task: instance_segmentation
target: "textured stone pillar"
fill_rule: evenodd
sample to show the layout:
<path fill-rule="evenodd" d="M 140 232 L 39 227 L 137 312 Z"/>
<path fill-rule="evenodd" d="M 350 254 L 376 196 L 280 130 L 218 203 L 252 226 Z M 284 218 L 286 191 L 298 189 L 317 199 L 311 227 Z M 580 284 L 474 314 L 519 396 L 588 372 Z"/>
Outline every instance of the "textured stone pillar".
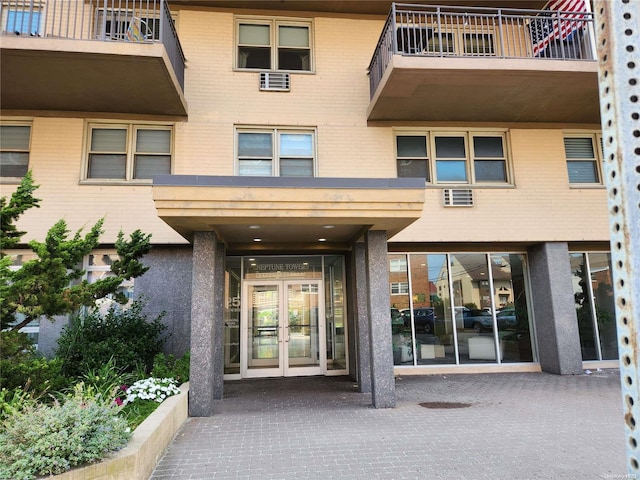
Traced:
<path fill-rule="evenodd" d="M 373 406 L 377 408 L 395 408 L 395 391 L 391 325 L 390 318 L 389 283 L 389 270 L 387 250 L 387 236 L 386 231 L 368 231 L 365 235 L 365 248 L 368 294 L 368 309 L 370 328 L 370 334 L 372 393 Z"/>
<path fill-rule="evenodd" d="M 214 282 L 214 314 L 213 337 L 213 370 L 214 392 L 214 399 L 219 400 L 223 398 L 224 356 L 224 293 L 225 285 L 224 281 L 225 269 L 225 261 L 226 253 L 224 244 L 217 240 L 215 251 Z"/>
<path fill-rule="evenodd" d="M 582 361 L 578 327 L 573 290 L 568 245 L 562 242 L 550 242 L 532 247 L 528 253 L 530 269 L 531 286 L 535 319 L 539 361 L 543 371 L 558 374 L 582 374 Z"/>
<path fill-rule="evenodd" d="M 355 322 L 355 326 L 357 365 L 358 386 L 361 393 L 369 393 L 372 391 L 371 380 L 371 367 L 370 328 L 368 310 L 368 290 L 365 248 L 364 243 L 358 243 L 354 245 L 352 258 L 354 286 L 353 307 Z"/>
<path fill-rule="evenodd" d="M 191 351 L 189 401 L 189 415 L 194 417 L 203 416 L 209 416 L 213 415 L 215 358 L 214 350 L 216 329 L 214 328 L 216 311 L 215 301 L 217 286 L 215 285 L 217 265 L 217 239 L 214 232 L 195 232 L 193 240 L 193 265 L 192 288 L 191 317 Z"/>

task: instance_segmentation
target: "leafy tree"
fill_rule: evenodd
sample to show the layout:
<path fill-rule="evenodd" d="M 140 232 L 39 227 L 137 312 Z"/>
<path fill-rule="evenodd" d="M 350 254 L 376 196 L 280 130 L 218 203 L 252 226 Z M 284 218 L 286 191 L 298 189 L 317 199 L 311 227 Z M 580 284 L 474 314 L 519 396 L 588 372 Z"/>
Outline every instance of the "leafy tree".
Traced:
<path fill-rule="evenodd" d="M 149 269 L 138 260 L 150 250 L 150 237 L 139 230 L 133 231 L 128 241 L 121 230 L 114 245 L 120 258 L 111 265 L 113 275 L 90 283 L 86 280 L 80 280 L 85 273 L 82 267 L 82 259 L 99 245 L 104 219 L 100 219 L 84 236 L 79 229 L 72 237 L 65 221 L 60 219 L 49 229 L 44 242 L 32 241 L 27 244 L 38 258 L 25 262 L 19 270 L 11 271 L 11 260 L 3 251 L 19 244 L 25 232 L 19 231 L 15 225 L 21 215 L 30 208 L 39 206 L 40 199 L 34 197 L 33 192 L 39 187 L 33 184 L 32 175 L 29 171 L 9 200 L 4 197 L 0 198 L 0 248 L 0 325 L 2 329 L 18 330 L 41 316 L 51 320 L 53 316 L 73 313 L 83 306 L 90 307 L 99 299 L 110 295 L 119 303 L 126 303 L 127 297 L 117 290 L 123 281 L 140 276 Z M 16 323 L 18 313 L 23 317 Z"/>

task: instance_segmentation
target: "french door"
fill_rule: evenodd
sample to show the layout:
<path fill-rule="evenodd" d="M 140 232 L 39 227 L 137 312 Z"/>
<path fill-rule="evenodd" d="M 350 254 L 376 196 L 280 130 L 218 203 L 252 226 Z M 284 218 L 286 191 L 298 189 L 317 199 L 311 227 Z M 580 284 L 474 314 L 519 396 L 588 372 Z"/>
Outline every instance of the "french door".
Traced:
<path fill-rule="evenodd" d="M 241 373 L 244 378 L 261 377 L 312 375 L 320 375 L 326 371 L 326 343 L 320 340 L 325 336 L 324 305 L 321 280 L 288 281 L 245 281 L 243 287 L 243 299 L 241 329 L 241 350 L 244 354 L 241 359 Z"/>

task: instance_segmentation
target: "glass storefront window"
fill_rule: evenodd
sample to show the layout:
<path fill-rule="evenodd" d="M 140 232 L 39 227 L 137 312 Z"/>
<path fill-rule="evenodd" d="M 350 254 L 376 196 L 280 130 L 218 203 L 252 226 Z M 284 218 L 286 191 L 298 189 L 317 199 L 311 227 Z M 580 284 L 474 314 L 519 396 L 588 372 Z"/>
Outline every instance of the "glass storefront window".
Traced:
<path fill-rule="evenodd" d="M 395 365 L 424 365 L 532 362 L 535 357 L 532 345 L 532 329 L 527 300 L 525 255 L 519 254 L 491 254 L 469 253 L 447 254 L 394 254 L 389 254 L 390 270 L 390 295 L 392 336 Z M 408 284 L 408 294 L 394 285 Z"/>
<path fill-rule="evenodd" d="M 324 256 L 325 270 L 324 274 L 325 290 L 326 341 L 327 363 L 327 370 L 344 370 L 347 368 L 346 349 L 346 333 L 344 271 L 343 260 L 343 256 Z"/>
<path fill-rule="evenodd" d="M 570 257 L 574 295 L 582 355 L 582 360 L 598 360 L 617 359 L 618 355 L 615 310 L 611 273 L 611 264 L 610 253 L 571 253 Z"/>
<path fill-rule="evenodd" d="M 227 257 L 226 261 L 225 282 L 225 296 L 226 300 L 224 310 L 224 374 L 240 374 L 240 329 L 241 307 L 241 259 L 238 257 Z"/>

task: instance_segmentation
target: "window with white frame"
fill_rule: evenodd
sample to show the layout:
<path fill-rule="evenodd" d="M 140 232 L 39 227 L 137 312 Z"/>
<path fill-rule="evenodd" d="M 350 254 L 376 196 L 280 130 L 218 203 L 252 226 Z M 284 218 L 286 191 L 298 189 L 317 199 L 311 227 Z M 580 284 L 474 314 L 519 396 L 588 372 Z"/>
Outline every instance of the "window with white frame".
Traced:
<path fill-rule="evenodd" d="M 391 282 L 390 284 L 391 290 L 391 294 L 393 295 L 408 294 L 409 292 L 409 287 L 408 282 Z"/>
<path fill-rule="evenodd" d="M 86 179 L 119 180 L 151 180 L 155 174 L 171 174 L 172 152 L 172 130 L 171 126 L 124 124 L 90 124 L 88 129 Z"/>
<path fill-rule="evenodd" d="M 564 141 L 565 152 L 569 182 L 571 184 L 602 184 L 601 168 L 602 142 L 600 135 L 591 134 L 576 135 L 565 136 Z"/>
<path fill-rule="evenodd" d="M 9 266 L 9 270 L 16 271 L 20 269 L 24 264 L 24 263 L 38 258 L 36 254 L 31 251 L 6 251 L 5 254 L 11 258 L 11 265 Z M 37 350 L 38 347 L 40 321 L 40 317 L 32 321 L 26 326 L 20 329 L 19 331 L 26 334 Z M 11 322 L 9 326 L 14 326 L 23 321 L 25 318 L 24 314 L 18 313 L 15 316 L 15 321 Z"/>
<path fill-rule="evenodd" d="M 4 123 L 0 125 L 0 177 L 11 177 L 15 178 L 22 177 L 27 173 L 29 162 L 31 128 L 30 124 L 13 123 L 9 124 Z"/>
<path fill-rule="evenodd" d="M 255 19 L 241 18 L 236 21 L 237 39 L 236 37 L 237 50 L 236 67 L 240 69 L 286 71 L 312 71 L 311 22 L 288 19 Z"/>
<path fill-rule="evenodd" d="M 430 132 L 426 133 L 416 132 L 397 132 L 396 138 L 397 177 L 413 177 L 424 178 L 426 182 L 445 184 L 449 183 L 476 184 L 506 184 L 510 182 L 508 171 L 506 136 L 505 132 Z"/>
<path fill-rule="evenodd" d="M 407 264 L 406 257 L 401 257 L 403 258 L 392 258 L 389 260 L 390 264 L 390 272 L 407 272 Z"/>
<path fill-rule="evenodd" d="M 118 254 L 113 251 L 95 251 L 85 257 L 84 262 L 85 277 L 88 283 L 93 283 L 98 280 L 114 276 L 114 274 L 111 270 L 112 263 L 119 258 Z M 105 315 L 110 308 L 119 306 L 112 296 L 108 296 L 97 300 L 95 308 Z M 134 279 L 130 279 L 122 282 L 118 288 L 118 292 L 123 293 L 129 301 L 124 307 L 130 304 L 133 299 L 134 289 Z"/>
<path fill-rule="evenodd" d="M 304 129 L 286 129 L 240 128 L 236 130 L 237 136 L 237 173 L 241 176 L 270 176 L 293 177 L 315 177 L 315 131 Z"/>

